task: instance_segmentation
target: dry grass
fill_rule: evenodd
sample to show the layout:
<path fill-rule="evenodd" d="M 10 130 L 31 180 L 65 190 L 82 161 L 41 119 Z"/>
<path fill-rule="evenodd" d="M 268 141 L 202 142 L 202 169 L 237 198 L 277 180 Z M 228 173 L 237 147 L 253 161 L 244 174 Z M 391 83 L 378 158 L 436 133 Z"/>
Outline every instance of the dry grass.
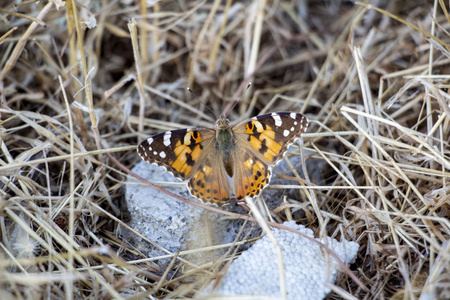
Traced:
<path fill-rule="evenodd" d="M 289 199 L 274 211 L 279 220 L 294 219 L 320 234 L 353 240 L 361 245 L 359 257 L 351 269 L 367 290 L 343 273 L 329 298 L 380 298 L 413 299 L 423 296 L 449 298 L 450 294 L 450 200 L 450 114 L 448 90 L 450 59 L 448 2 L 389 1 L 381 9 L 338 1 L 321 2 L 257 1 L 163 1 L 148 7 L 150 1 L 58 1 L 50 2 L 26 1 L 16 6 L 9 4 L 0 9 L 0 198 L 0 298 L 93 298 L 192 297 L 203 283 L 193 280 L 215 272 L 225 260 L 199 266 L 183 274 L 184 253 L 177 255 L 168 269 L 162 269 L 115 234 L 128 218 L 123 203 L 125 174 L 104 154 L 109 153 L 130 168 L 139 160 L 134 147 L 144 137 L 159 131 L 195 125 L 209 126 L 215 119 L 185 88 L 190 86 L 205 103 L 218 113 L 229 108 L 250 79 L 254 85 L 229 115 L 234 120 L 266 112 L 287 110 L 304 112 L 313 122 L 304 138 L 306 148 L 329 169 L 321 182 L 308 182 L 304 199 Z"/>

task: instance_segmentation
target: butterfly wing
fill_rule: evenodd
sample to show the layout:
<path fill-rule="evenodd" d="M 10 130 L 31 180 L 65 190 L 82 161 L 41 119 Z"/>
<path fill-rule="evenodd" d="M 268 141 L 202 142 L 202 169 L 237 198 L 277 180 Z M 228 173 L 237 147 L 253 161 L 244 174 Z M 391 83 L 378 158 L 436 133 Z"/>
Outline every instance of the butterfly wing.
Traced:
<path fill-rule="evenodd" d="M 270 181 L 272 167 L 278 163 L 284 156 L 289 146 L 306 131 L 308 124 L 308 119 L 303 115 L 298 113 L 282 112 L 258 116 L 241 122 L 232 127 L 237 140 L 237 150 L 233 155 L 233 187 L 238 201 L 243 201 L 245 196 L 255 197 Z"/>
<path fill-rule="evenodd" d="M 165 168 L 176 177 L 185 180 L 189 179 L 195 171 L 196 165 L 203 155 L 205 146 L 211 143 L 214 136 L 214 130 L 205 128 L 197 128 L 193 129 L 184 129 L 169 131 L 161 133 L 142 141 L 138 148 L 138 153 L 142 159 L 150 163 L 156 164 Z"/>
<path fill-rule="evenodd" d="M 244 201 L 244 197 L 248 196 L 252 198 L 258 195 L 261 190 L 268 184 L 271 176 L 271 166 L 266 163 L 253 153 L 249 151 L 242 151 L 240 154 L 236 152 L 233 161 L 233 188 L 237 201 Z"/>
<path fill-rule="evenodd" d="M 223 162 L 223 157 L 221 152 L 216 149 L 215 144 L 213 149 L 206 151 L 209 155 L 202 158 L 199 168 L 195 172 L 192 177 L 188 182 L 189 189 L 192 195 L 206 202 L 222 205 L 229 202 L 230 196 L 230 192 L 231 188 L 230 185 Z"/>
<path fill-rule="evenodd" d="M 206 202 L 219 203 L 228 201 L 230 194 L 230 186 L 223 163 L 222 154 L 217 151 L 215 145 L 215 130 L 206 128 L 194 128 L 169 131 L 158 134 L 143 141 L 138 147 L 138 152 L 142 159 L 150 163 L 156 164 L 165 168 L 176 177 L 182 180 L 188 180 L 188 186 L 192 195 Z"/>

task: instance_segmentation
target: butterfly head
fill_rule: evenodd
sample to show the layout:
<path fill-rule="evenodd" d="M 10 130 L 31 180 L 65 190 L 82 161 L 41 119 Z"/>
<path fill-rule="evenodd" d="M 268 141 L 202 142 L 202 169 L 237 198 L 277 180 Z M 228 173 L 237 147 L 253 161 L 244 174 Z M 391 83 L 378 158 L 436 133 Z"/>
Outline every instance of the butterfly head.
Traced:
<path fill-rule="evenodd" d="M 230 122 L 228 118 L 223 114 L 221 114 L 221 115 L 217 121 L 216 122 L 214 128 L 215 130 L 226 129 L 230 127 L 229 124 Z"/>

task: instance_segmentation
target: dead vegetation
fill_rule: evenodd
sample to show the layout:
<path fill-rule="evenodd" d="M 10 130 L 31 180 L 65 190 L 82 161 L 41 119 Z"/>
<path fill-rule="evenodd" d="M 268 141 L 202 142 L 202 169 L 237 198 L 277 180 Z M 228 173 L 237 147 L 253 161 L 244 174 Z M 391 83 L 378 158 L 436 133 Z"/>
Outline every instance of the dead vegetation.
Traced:
<path fill-rule="evenodd" d="M 201 283 L 197 284 L 180 269 L 180 261 L 174 259 L 171 270 L 161 269 L 114 234 L 127 218 L 123 203 L 125 173 L 104 154 L 109 153 L 130 169 L 138 160 L 134 147 L 144 137 L 160 131 L 191 126 L 210 126 L 215 117 L 185 89 L 190 86 L 203 102 L 217 113 L 229 109 L 249 80 L 254 83 L 242 100 L 230 113 L 231 121 L 271 111 L 298 111 L 306 114 L 312 123 L 304 137 L 305 148 L 329 168 L 322 182 L 308 182 L 305 198 L 282 200 L 276 214 L 280 220 L 294 219 L 320 234 L 357 241 L 362 246 L 352 271 L 368 290 L 364 289 L 343 273 L 328 298 L 384 299 L 450 298 L 450 225 L 449 221 L 450 173 L 448 70 L 450 65 L 448 4 L 443 1 L 373 1 L 373 6 L 342 1 L 247 1 L 243 2 L 221 1 L 56 1 L 26 1 L 7 4 L 0 9 L 0 275 L 1 298 L 93 298 L 194 297 Z M 197 273 L 216 271 L 217 265 L 209 269 L 199 268 Z"/>

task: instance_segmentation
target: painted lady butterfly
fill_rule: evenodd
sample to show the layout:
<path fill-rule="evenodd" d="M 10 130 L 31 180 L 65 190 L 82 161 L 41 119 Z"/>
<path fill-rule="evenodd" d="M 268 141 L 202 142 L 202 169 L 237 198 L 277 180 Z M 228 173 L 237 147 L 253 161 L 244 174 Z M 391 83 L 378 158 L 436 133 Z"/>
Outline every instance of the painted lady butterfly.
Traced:
<path fill-rule="evenodd" d="M 230 202 L 231 189 L 228 176 L 233 178 L 233 188 L 237 201 L 243 201 L 245 196 L 255 197 L 269 183 L 272 167 L 278 163 L 285 154 L 289 146 L 307 130 L 308 120 L 303 114 L 287 112 L 280 112 L 258 116 L 242 121 L 231 127 L 227 118 L 223 115 L 217 120 L 213 129 L 207 128 L 198 128 L 174 130 L 158 134 L 143 141 L 139 146 L 137 150 L 143 160 L 164 167 L 176 177 L 188 181 L 188 187 L 192 195 L 204 201 L 221 205 Z"/>

